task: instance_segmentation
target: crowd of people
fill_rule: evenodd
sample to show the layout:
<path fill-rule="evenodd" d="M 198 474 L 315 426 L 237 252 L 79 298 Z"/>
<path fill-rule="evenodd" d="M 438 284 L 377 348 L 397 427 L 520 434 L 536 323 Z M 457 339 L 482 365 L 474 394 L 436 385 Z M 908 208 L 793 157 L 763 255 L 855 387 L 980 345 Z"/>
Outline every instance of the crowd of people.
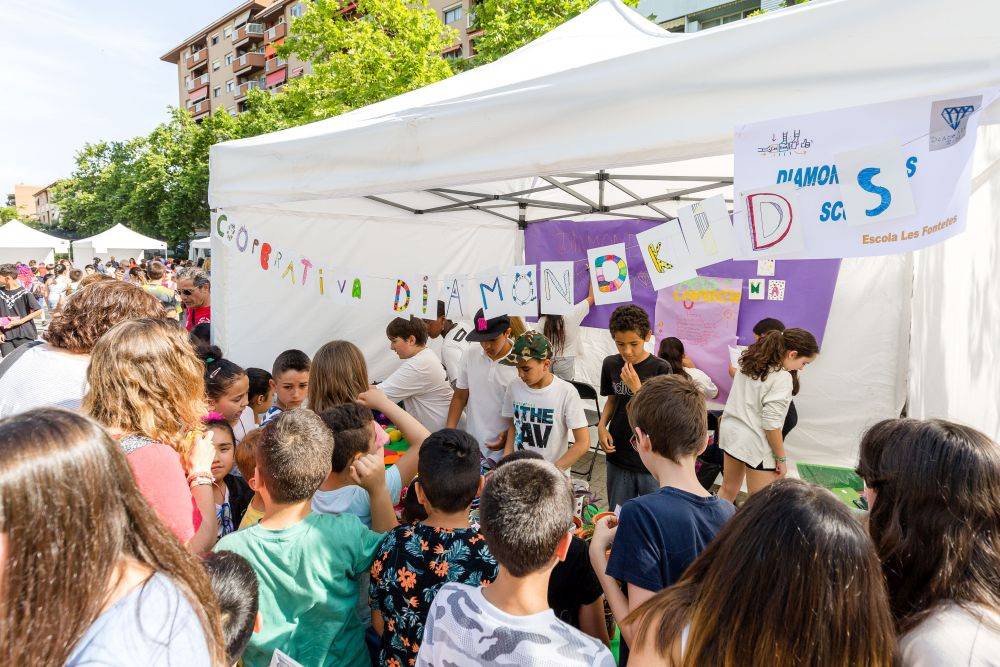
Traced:
<path fill-rule="evenodd" d="M 211 278 L 207 269 L 155 257 L 144 262 L 0 266 L 0 325 L 4 336 L 0 381 L 0 663 L 12 665 L 108 664 L 293 666 L 612 665 L 611 636 L 620 629 L 619 665 L 991 665 L 1000 663 L 1000 445 L 974 429 L 942 420 L 886 419 L 863 434 L 857 466 L 868 510 L 852 510 L 826 490 L 788 477 L 784 439 L 795 425 L 799 376 L 820 352 L 812 333 L 764 319 L 732 370 L 733 386 L 713 437 L 706 402 L 719 394 L 715 381 L 692 364 L 680 339 L 666 338 L 654 354 L 649 315 L 637 305 L 621 305 L 610 318 L 609 334 L 618 351 L 602 361 L 596 445 L 605 457 L 607 512 L 597 518 L 589 543 L 574 531 L 581 518 L 570 470 L 591 451 L 591 428 L 574 380 L 581 351 L 580 324 L 594 302 L 591 294 L 569 316 L 545 316 L 532 326 L 507 315 L 453 323 L 439 302 L 437 319 L 395 318 L 383 332 L 400 365 L 374 385 L 362 350 L 347 340 L 330 340 L 311 356 L 293 347 L 276 356 L 270 369 L 243 367 L 211 343 Z M 698 476 L 712 455 L 722 463 L 721 487 Z M 402 436 L 409 447 L 386 466 L 386 445 Z"/>

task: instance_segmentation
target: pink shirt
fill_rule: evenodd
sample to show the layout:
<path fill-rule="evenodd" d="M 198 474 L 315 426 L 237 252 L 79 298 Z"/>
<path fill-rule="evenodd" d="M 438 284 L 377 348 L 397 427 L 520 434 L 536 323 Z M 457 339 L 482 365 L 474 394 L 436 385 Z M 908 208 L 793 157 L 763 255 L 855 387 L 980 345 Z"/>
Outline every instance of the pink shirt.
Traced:
<path fill-rule="evenodd" d="M 139 436 L 126 436 L 119 440 L 130 466 L 139 489 L 160 519 L 182 543 L 187 543 L 194 535 L 201 522 L 201 517 L 193 498 L 179 456 L 175 450 L 163 443 Z"/>

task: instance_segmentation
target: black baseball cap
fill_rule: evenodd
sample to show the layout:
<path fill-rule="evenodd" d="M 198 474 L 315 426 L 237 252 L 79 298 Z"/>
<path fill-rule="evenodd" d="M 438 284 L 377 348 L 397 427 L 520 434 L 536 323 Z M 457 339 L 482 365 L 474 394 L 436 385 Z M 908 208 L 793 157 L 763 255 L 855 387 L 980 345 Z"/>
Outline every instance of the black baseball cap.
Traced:
<path fill-rule="evenodd" d="M 510 318 L 506 315 L 502 315 L 486 320 L 483 309 L 479 309 L 476 313 L 473 322 L 473 329 L 466 337 L 466 341 L 478 342 L 494 340 L 505 333 L 511 327 Z"/>

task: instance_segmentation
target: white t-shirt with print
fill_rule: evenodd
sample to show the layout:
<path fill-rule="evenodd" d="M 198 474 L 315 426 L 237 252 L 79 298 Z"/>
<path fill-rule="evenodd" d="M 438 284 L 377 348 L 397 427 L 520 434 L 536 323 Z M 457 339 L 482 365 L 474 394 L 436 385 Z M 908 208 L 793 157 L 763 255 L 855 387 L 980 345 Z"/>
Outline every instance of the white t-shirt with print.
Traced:
<path fill-rule="evenodd" d="M 517 380 L 516 367 L 503 365 L 489 358 L 479 344 L 472 344 L 468 348 L 464 356 L 456 383 L 456 388 L 469 390 L 469 397 L 466 409 L 467 419 L 466 429 L 478 442 L 483 456 L 497 462 L 502 456 L 502 451 L 492 451 L 486 448 L 485 443 L 494 440 L 500 433 L 505 433 L 509 422 L 501 415 L 507 388 L 513 381 Z"/>
<path fill-rule="evenodd" d="M 601 642 L 558 619 L 551 609 L 526 616 L 511 615 L 494 606 L 483 596 L 481 588 L 452 582 L 440 587 L 429 610 L 416 663 L 417 667 L 428 667 L 444 665 L 500 665 L 511 666 L 558 665 L 562 667 L 615 667 L 611 652 Z"/>
<path fill-rule="evenodd" d="M 570 433 L 575 429 L 587 427 L 588 423 L 582 402 L 577 391 L 569 382 L 554 376 L 549 386 L 539 389 L 532 389 L 518 378 L 507 387 L 502 412 L 503 417 L 514 419 L 514 450 L 529 449 L 541 454 L 547 461 L 554 463 L 567 452 Z"/>
<path fill-rule="evenodd" d="M 444 428 L 453 393 L 451 386 L 447 381 L 444 368 L 439 358 L 432 350 L 425 348 L 412 357 L 403 360 L 402 364 L 386 379 L 379 386 L 390 399 L 396 402 L 402 401 L 405 410 L 431 432 Z"/>

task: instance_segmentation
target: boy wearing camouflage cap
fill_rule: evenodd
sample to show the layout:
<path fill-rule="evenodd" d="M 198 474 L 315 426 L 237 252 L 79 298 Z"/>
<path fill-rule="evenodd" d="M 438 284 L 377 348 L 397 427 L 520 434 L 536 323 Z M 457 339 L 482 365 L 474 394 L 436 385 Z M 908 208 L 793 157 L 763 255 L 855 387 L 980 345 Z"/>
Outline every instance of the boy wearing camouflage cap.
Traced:
<path fill-rule="evenodd" d="M 554 375 L 551 370 L 552 351 L 550 343 L 541 333 L 529 331 L 516 338 L 510 354 L 500 363 L 517 367 L 518 378 L 508 386 L 503 405 L 502 416 L 510 420 L 505 450 L 505 455 L 517 450 L 527 449 L 535 451 L 568 475 L 571 467 L 589 449 L 589 434 L 583 405 L 575 388 L 568 382 Z M 572 432 L 573 445 L 569 445 L 569 433 Z"/>

